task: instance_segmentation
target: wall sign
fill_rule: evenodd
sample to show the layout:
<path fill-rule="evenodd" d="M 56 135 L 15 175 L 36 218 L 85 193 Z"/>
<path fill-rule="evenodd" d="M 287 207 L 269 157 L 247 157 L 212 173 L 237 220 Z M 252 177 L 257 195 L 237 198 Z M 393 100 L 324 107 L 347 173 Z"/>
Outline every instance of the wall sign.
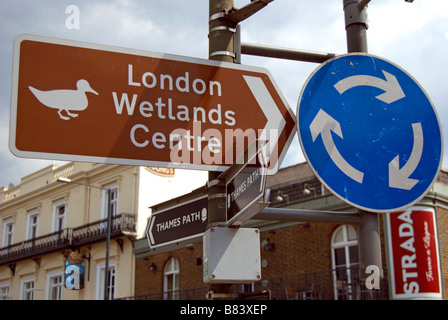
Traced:
<path fill-rule="evenodd" d="M 435 212 L 434 208 L 430 207 L 415 206 L 403 211 L 385 214 L 387 233 L 388 265 L 390 284 L 390 295 L 392 299 L 433 298 L 443 298 L 443 289 L 442 289 L 440 261 L 437 226 Z"/>

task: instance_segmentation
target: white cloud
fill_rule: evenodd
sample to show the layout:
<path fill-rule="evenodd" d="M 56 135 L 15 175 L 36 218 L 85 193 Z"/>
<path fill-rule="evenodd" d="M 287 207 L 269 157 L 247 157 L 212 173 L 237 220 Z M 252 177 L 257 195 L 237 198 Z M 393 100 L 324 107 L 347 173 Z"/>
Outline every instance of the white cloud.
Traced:
<path fill-rule="evenodd" d="M 14 38 L 21 33 L 30 33 L 139 49 L 204 58 L 208 58 L 208 0 L 196 0 L 192 2 L 177 0 L 74 0 L 16 0 L 2 3 L 0 14 L 0 120 L 0 186 L 12 182 L 16 183 L 23 176 L 40 167 L 51 164 L 50 161 L 16 159 L 8 149 L 8 137 L 11 77 L 12 45 Z M 419 0 L 410 4 L 403 1 L 376 0 L 370 2 L 368 9 L 369 21 L 368 37 L 369 51 L 392 61 L 406 70 L 417 79 L 430 96 L 439 114 L 444 130 L 448 130 L 445 124 L 448 117 L 448 92 L 445 79 L 448 69 L 446 54 L 448 50 L 448 0 Z M 270 3 L 267 7 L 241 23 L 242 41 L 307 50 L 338 53 L 346 52 L 343 0 L 300 1 L 294 0 L 278 0 Z M 271 73 L 294 112 L 302 86 L 317 64 L 259 57 L 243 56 L 243 64 L 266 67 Z M 80 8 L 80 30 L 68 30 L 65 26 L 66 15 L 65 8 L 73 3 Z M 296 137 L 284 162 L 289 165 L 303 160 L 299 144 Z M 250 2 L 249 0 L 235 0 L 235 6 L 240 7 Z M 444 166 L 448 167 L 448 157 Z"/>

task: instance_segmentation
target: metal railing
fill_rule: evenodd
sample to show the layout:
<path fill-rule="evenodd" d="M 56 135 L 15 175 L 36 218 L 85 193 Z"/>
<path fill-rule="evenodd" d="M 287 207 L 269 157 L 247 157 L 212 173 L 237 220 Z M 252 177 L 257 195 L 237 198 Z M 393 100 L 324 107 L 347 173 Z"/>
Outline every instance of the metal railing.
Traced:
<path fill-rule="evenodd" d="M 88 224 L 73 228 L 72 237 L 72 246 L 77 247 L 95 242 L 105 241 L 107 234 L 107 218 L 102 220 L 101 220 Z M 111 234 L 111 238 L 121 236 L 123 232 L 136 232 L 136 218 L 134 214 L 124 213 L 120 214 L 112 217 Z"/>
<path fill-rule="evenodd" d="M 53 233 L 38 237 L 5 247 L 0 249 L 0 265 L 16 262 L 16 261 L 34 257 L 44 254 L 48 254 L 54 252 L 67 248 L 70 244 L 70 229 L 64 229 Z"/>
<path fill-rule="evenodd" d="M 135 296 L 120 298 L 116 300 L 205 300 L 208 292 L 208 286 L 203 287 L 193 288 L 188 289 L 168 291 L 164 292 L 152 293 Z"/>
<path fill-rule="evenodd" d="M 271 300 L 388 300 L 388 285 L 386 276 L 380 280 L 380 289 L 368 289 L 363 281 L 359 280 L 359 268 L 345 268 L 343 269 L 338 269 L 310 272 L 280 277 L 266 278 L 254 283 L 251 287 L 251 292 L 264 292 L 269 289 Z M 124 300 L 205 300 L 208 292 L 208 286 L 166 292 L 152 293 L 130 297 L 120 298 Z M 247 286 L 234 285 L 234 293 L 242 293 L 246 292 Z M 341 272 L 348 276 L 341 276 Z"/>
<path fill-rule="evenodd" d="M 105 241 L 107 233 L 107 219 L 103 219 L 89 224 L 73 228 L 66 228 L 62 230 L 7 246 L 0 249 L 0 265 L 12 264 L 19 261 L 69 249 L 75 249 L 85 245 L 92 244 L 98 242 Z M 122 236 L 124 232 L 136 232 L 136 218 L 134 214 L 122 213 L 112 217 L 111 238 Z"/>
<path fill-rule="evenodd" d="M 388 285 L 386 276 L 380 280 L 380 289 L 368 289 L 365 282 L 359 278 L 359 269 L 357 268 L 343 268 L 305 273 L 288 276 L 265 279 L 258 282 L 254 283 L 254 291 L 259 291 L 269 289 L 271 292 L 271 299 L 276 300 L 381 300 L 388 299 Z"/>

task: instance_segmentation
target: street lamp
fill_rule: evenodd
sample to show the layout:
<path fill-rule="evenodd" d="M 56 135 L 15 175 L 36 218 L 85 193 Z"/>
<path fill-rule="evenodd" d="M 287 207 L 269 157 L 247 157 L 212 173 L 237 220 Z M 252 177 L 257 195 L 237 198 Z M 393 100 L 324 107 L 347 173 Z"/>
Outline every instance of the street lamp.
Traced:
<path fill-rule="evenodd" d="M 314 193 L 314 197 L 317 197 L 316 188 L 310 187 L 308 183 L 305 183 L 304 185 L 303 194 L 307 196 L 311 194 L 312 190 Z"/>
<path fill-rule="evenodd" d="M 68 183 L 72 183 L 82 185 L 107 191 L 108 198 L 107 215 L 107 227 L 106 250 L 106 261 L 104 277 L 105 277 L 104 284 L 104 300 L 109 300 L 108 283 L 109 260 L 110 245 L 111 229 L 111 189 L 92 185 L 72 180 L 64 177 L 60 177 L 56 179 L 59 182 Z"/>

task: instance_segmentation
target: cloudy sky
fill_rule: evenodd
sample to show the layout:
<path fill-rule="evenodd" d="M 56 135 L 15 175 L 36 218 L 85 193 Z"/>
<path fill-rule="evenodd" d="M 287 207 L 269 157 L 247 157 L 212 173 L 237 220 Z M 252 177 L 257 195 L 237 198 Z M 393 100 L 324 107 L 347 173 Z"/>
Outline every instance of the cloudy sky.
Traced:
<path fill-rule="evenodd" d="M 8 147 L 13 49 L 13 41 L 19 35 L 24 33 L 97 43 L 208 59 L 208 0 L 69 0 L 19 0 L 11 1 L 1 0 L 2 8 L 0 12 L 0 186 L 20 183 L 20 178 L 51 164 L 51 160 L 20 159 L 12 155 Z M 444 134 L 447 135 L 448 107 L 448 83 L 445 78 L 448 74 L 448 0 L 415 0 L 413 4 L 400 0 L 372 0 L 368 7 L 369 27 L 367 36 L 369 53 L 385 58 L 402 67 L 418 81 L 430 97 L 438 113 Z M 243 42 L 341 54 L 347 52 L 344 23 L 343 0 L 276 0 L 241 24 Z M 250 56 L 244 55 L 242 64 L 264 67 L 270 71 L 294 113 L 301 89 L 308 77 L 318 64 Z M 283 164 L 285 166 L 305 161 L 297 137 L 293 141 Z M 79 29 L 68 29 L 65 21 L 69 17 L 66 10 L 69 5 L 78 6 L 80 14 Z M 235 0 L 235 7 L 246 5 L 250 0 Z M 448 168 L 448 157 L 444 156 L 443 168 Z M 445 141 L 445 156 L 448 149 Z"/>

